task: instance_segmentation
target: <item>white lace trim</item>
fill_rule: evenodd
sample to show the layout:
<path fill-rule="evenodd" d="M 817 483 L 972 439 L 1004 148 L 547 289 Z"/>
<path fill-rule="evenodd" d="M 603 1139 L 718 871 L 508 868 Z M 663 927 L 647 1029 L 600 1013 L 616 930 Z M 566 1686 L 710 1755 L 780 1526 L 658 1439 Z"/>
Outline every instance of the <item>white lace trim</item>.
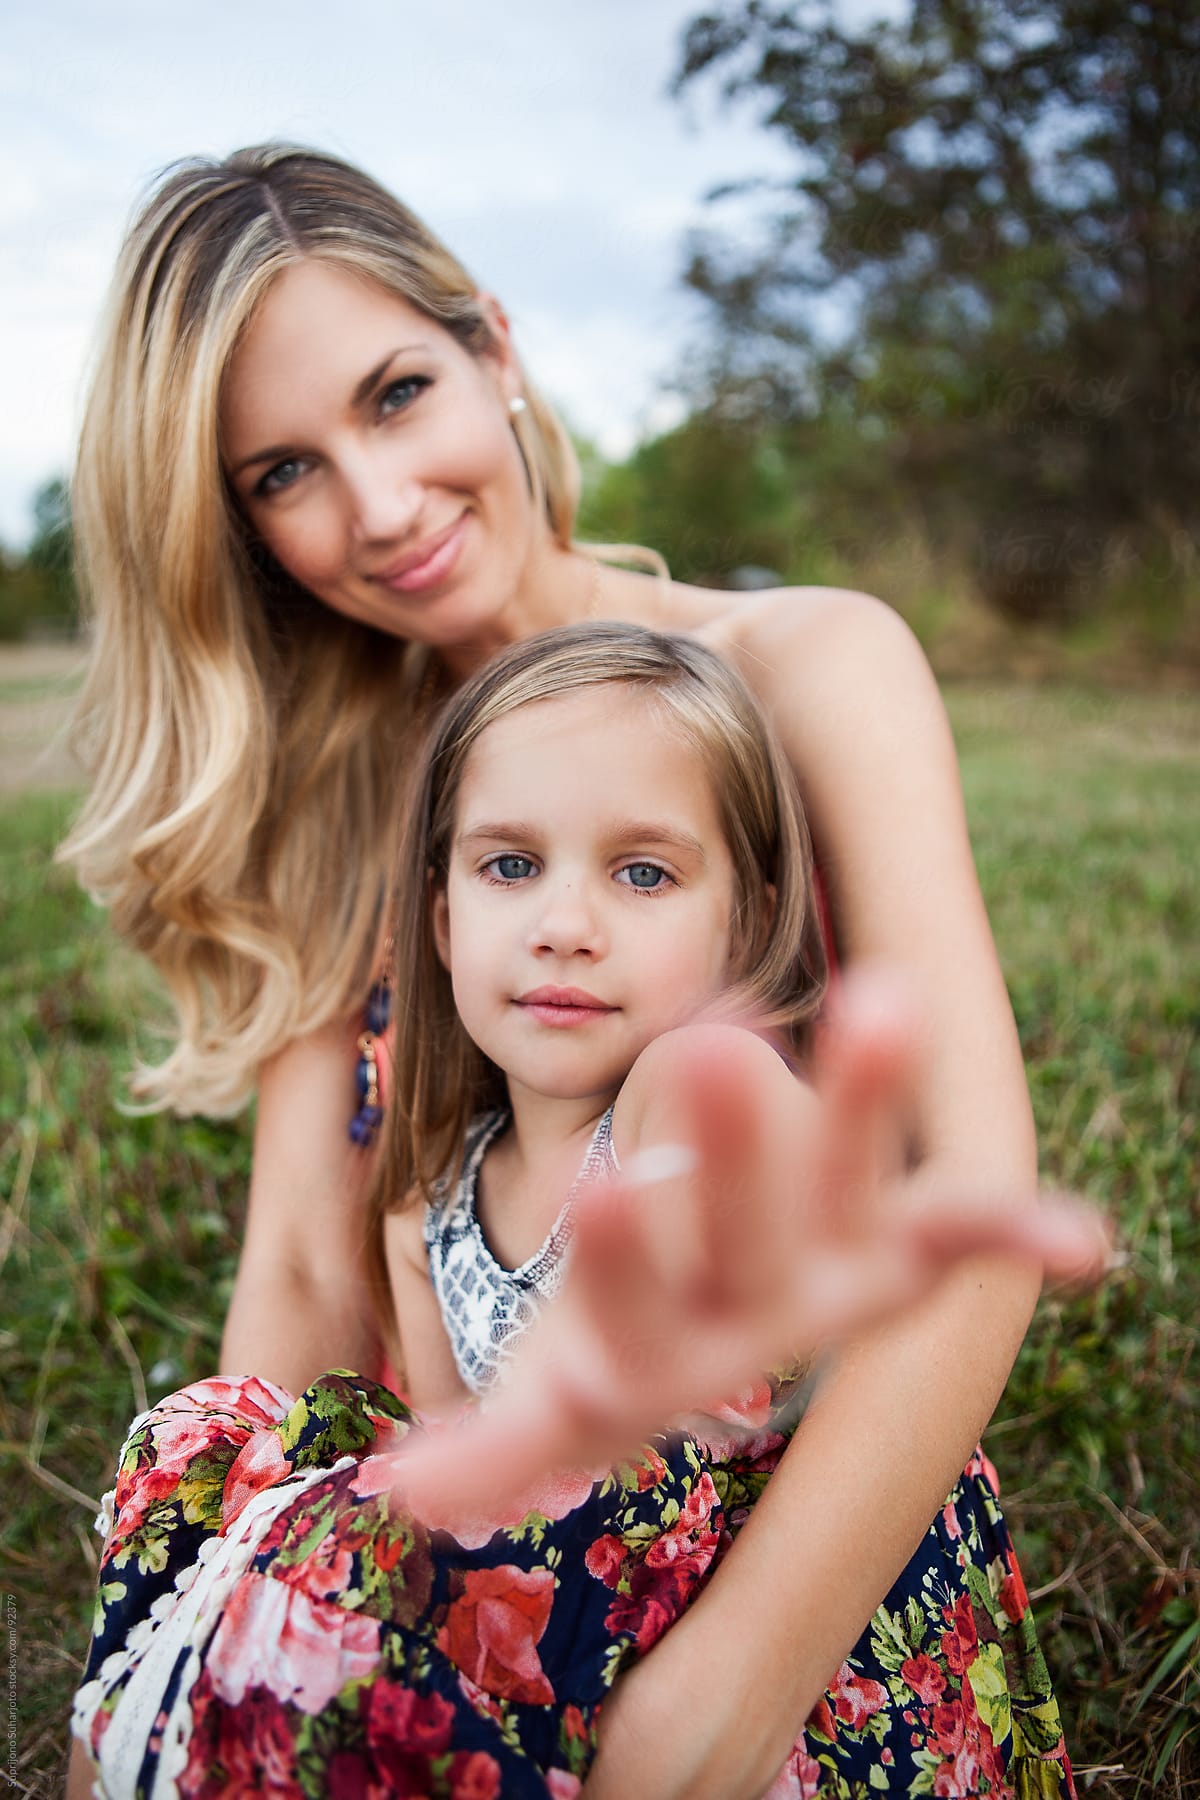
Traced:
<path fill-rule="evenodd" d="M 547 1237 L 537 1251 L 514 1271 L 503 1268 L 485 1242 L 476 1211 L 478 1175 L 487 1150 L 509 1123 L 509 1114 L 502 1110 L 479 1116 L 468 1130 L 460 1179 L 426 1207 L 424 1234 L 431 1278 L 461 1377 L 473 1393 L 483 1393 L 493 1385 L 521 1335 L 561 1285 L 567 1251 L 574 1232 L 574 1200 L 582 1184 L 618 1170 L 611 1137 L 612 1111 L 610 1107 L 597 1125 L 578 1174 Z"/>

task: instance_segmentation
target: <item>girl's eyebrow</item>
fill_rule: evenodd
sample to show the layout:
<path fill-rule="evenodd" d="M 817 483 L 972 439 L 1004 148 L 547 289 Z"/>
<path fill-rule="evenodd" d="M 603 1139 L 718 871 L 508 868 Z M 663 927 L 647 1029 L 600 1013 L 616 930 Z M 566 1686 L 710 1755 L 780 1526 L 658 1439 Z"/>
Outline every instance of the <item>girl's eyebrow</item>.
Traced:
<path fill-rule="evenodd" d="M 693 835 L 673 825 L 659 821 L 632 821 L 619 823 L 606 834 L 614 845 L 632 848 L 654 845 L 673 847 L 692 855 L 702 862 L 708 861 L 703 843 Z"/>
<path fill-rule="evenodd" d="M 456 834 L 456 842 L 463 845 L 477 843 L 518 841 L 530 842 L 538 837 L 538 830 L 534 825 L 518 820 L 516 821 L 483 822 Z"/>
<path fill-rule="evenodd" d="M 693 835 L 665 822 L 631 820 L 618 822 L 602 829 L 600 834 L 606 842 L 619 849 L 649 848 L 655 846 L 675 848 L 694 857 L 702 863 L 708 862 L 704 844 Z M 500 842 L 513 843 L 537 843 L 543 835 L 535 825 L 519 820 L 481 822 L 458 834 L 456 841 L 463 846 Z"/>
<path fill-rule="evenodd" d="M 391 350 L 358 383 L 351 394 L 351 407 L 358 408 L 368 399 L 391 365 L 397 358 L 427 348 L 421 345 L 411 344 L 399 346 Z M 230 477 L 235 478 L 258 463 L 281 460 L 291 453 L 291 446 L 279 445 L 259 450 L 239 461 L 230 471 Z"/>

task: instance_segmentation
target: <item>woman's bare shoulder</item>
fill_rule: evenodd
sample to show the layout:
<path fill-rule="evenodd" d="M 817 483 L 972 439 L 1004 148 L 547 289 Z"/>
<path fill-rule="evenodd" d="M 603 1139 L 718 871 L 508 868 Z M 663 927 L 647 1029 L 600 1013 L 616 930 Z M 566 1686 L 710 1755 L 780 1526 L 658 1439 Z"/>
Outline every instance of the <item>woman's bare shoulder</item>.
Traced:
<path fill-rule="evenodd" d="M 927 664 L 913 633 L 898 613 L 883 600 L 859 590 L 822 586 L 800 586 L 743 592 L 700 588 L 677 582 L 657 582 L 628 590 L 629 605 L 660 629 L 689 631 L 737 661 L 756 686 L 754 669 L 784 673 L 790 681 L 811 674 L 814 681 L 825 678 L 830 663 L 851 656 L 922 681 L 929 680 Z M 645 577 L 631 578 L 642 585 Z"/>
<path fill-rule="evenodd" d="M 810 672 L 815 680 L 827 676 L 830 666 L 850 657 L 860 672 L 876 667 L 902 674 L 906 670 L 928 679 L 928 666 L 916 638 L 902 617 L 884 601 L 860 590 L 807 586 L 762 591 L 751 595 L 725 596 L 734 602 L 701 631 L 719 647 L 726 646 L 743 659 L 787 672 L 792 679 Z"/>

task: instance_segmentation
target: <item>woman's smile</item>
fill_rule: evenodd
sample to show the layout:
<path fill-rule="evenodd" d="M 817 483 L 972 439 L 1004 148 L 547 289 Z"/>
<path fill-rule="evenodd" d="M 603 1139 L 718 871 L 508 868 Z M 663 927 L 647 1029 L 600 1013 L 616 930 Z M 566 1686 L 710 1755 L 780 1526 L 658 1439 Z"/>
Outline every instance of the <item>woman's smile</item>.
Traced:
<path fill-rule="evenodd" d="M 470 514 L 465 507 L 457 518 L 441 531 L 436 532 L 371 579 L 397 592 L 420 593 L 439 586 L 451 576 L 467 538 Z"/>

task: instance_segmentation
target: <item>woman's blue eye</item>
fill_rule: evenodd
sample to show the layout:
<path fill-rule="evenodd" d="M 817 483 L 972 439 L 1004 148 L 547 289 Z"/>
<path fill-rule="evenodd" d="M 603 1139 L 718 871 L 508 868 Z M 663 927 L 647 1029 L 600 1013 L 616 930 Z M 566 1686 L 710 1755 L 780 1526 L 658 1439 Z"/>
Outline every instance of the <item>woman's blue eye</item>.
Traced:
<path fill-rule="evenodd" d="M 256 494 L 267 495 L 280 492 L 293 485 L 303 471 L 301 459 L 287 459 L 275 465 L 263 476 L 257 485 Z"/>
<path fill-rule="evenodd" d="M 642 862 L 626 865 L 618 874 L 628 877 L 628 884 L 642 891 L 653 891 L 671 880 L 666 871 L 654 864 Z"/>
<path fill-rule="evenodd" d="M 506 854 L 497 857 L 487 866 L 488 872 L 493 874 L 503 881 L 522 881 L 534 872 L 534 865 L 530 858 L 515 854 Z"/>
<path fill-rule="evenodd" d="M 381 391 L 379 402 L 379 411 L 385 415 L 404 410 L 430 383 L 429 378 L 423 376 L 409 375 L 391 382 Z"/>

